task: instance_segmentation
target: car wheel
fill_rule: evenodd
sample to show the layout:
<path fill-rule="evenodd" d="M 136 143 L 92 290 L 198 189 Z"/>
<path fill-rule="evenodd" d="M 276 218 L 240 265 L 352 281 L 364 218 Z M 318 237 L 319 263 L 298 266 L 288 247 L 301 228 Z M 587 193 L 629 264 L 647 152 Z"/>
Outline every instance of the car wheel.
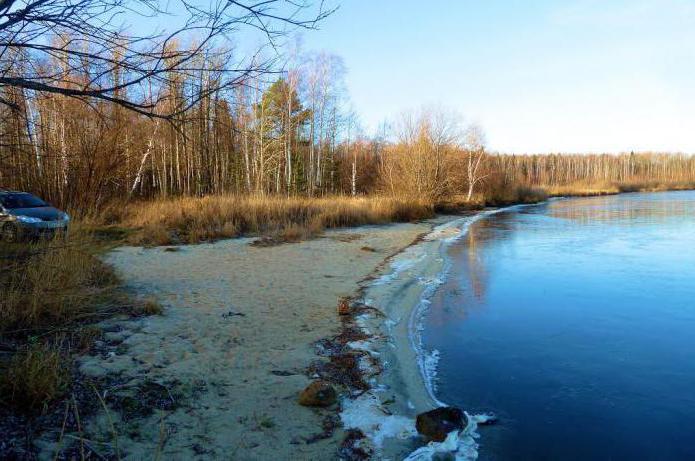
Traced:
<path fill-rule="evenodd" d="M 1 237 L 3 241 L 10 243 L 16 243 L 19 239 L 19 232 L 18 228 L 14 225 L 10 223 L 3 225 L 1 232 Z"/>

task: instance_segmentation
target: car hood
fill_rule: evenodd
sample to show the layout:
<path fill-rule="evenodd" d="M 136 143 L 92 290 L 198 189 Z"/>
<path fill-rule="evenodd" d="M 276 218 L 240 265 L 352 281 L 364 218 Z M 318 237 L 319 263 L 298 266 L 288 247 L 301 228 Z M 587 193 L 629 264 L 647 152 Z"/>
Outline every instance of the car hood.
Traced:
<path fill-rule="evenodd" d="M 55 221 L 63 219 L 63 212 L 53 207 L 47 207 L 25 208 L 17 208 L 8 210 L 11 215 L 18 216 L 25 216 L 37 218 L 41 219 L 44 221 Z"/>

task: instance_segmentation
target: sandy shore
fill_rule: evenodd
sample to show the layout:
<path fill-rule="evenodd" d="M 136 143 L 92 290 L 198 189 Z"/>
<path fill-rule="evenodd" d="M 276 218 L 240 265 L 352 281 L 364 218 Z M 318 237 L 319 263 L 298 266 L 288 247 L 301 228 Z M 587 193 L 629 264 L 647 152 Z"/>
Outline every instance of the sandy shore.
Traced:
<path fill-rule="evenodd" d="M 343 433 L 339 428 L 329 438 L 316 438 L 327 418 L 335 417 L 335 409 L 317 410 L 298 406 L 297 395 L 310 381 L 305 371 L 311 362 L 318 359 L 313 342 L 337 333 L 341 325 L 335 310 L 338 297 L 354 295 L 360 288 L 359 284 L 389 257 L 432 229 L 432 222 L 369 227 L 330 232 L 320 239 L 265 248 L 250 246 L 251 238 L 181 247 L 176 251 L 124 247 L 109 253 L 108 260 L 122 276 L 129 290 L 142 297 L 153 297 L 164 306 L 164 315 L 134 320 L 117 319 L 104 322 L 106 353 L 82 358 L 79 371 L 104 386 L 107 411 L 101 411 L 84 424 L 89 446 L 103 453 L 117 452 L 124 459 L 335 459 Z M 44 456 L 55 446 L 46 442 Z"/>

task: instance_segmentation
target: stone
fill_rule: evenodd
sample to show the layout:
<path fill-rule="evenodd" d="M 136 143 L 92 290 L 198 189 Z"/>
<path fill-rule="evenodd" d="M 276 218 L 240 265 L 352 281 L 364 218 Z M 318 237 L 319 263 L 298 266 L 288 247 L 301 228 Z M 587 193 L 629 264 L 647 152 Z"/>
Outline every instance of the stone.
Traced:
<path fill-rule="evenodd" d="M 314 407 L 327 407 L 337 402 L 337 392 L 331 384 L 321 380 L 317 380 L 308 385 L 300 394 L 299 399 L 299 404 L 303 406 Z"/>
<path fill-rule="evenodd" d="M 443 442 L 450 432 L 463 430 L 467 424 L 467 417 L 461 409 L 453 407 L 441 407 L 418 415 L 416 419 L 416 428 L 418 433 L 433 441 L 439 442 Z"/>
<path fill-rule="evenodd" d="M 350 298 L 340 298 L 338 302 L 337 311 L 340 316 L 343 316 L 351 314 Z"/>

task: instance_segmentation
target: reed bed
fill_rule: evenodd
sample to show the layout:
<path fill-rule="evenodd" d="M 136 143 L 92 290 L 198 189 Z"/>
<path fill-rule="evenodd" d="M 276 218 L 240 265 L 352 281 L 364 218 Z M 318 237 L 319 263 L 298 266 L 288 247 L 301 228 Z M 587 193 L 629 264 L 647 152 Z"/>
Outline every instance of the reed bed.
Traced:
<path fill-rule="evenodd" d="M 357 198 L 340 196 L 323 198 L 271 197 L 218 195 L 198 198 L 184 197 L 158 200 L 132 204 L 123 209 L 117 220 L 119 226 L 137 229 L 129 238 L 132 244 L 161 245 L 184 243 L 195 243 L 223 238 L 254 235 L 269 235 L 280 241 L 293 241 L 316 235 L 325 229 L 372 224 L 382 224 L 392 222 L 411 222 L 434 216 L 434 205 L 424 200 L 381 197 L 363 197 Z"/>
<path fill-rule="evenodd" d="M 298 241 L 316 236 L 326 229 L 396 222 L 409 222 L 430 218 L 437 212 L 459 212 L 491 206 L 501 206 L 522 203 L 537 203 L 550 197 L 565 196 L 592 196 L 616 194 L 623 192 L 695 189 L 695 183 L 587 183 L 579 182 L 561 186 L 541 186 L 519 185 L 492 188 L 476 195 L 471 201 L 464 200 L 463 196 L 454 196 L 436 203 L 421 198 L 381 196 L 364 196 L 360 197 L 338 196 L 317 198 L 273 196 L 212 195 L 201 197 L 179 197 L 137 202 L 111 209 L 100 218 L 100 224 L 109 223 L 114 230 L 125 231 L 129 244 L 153 246 L 196 243 L 243 236 L 265 236 L 267 241 L 277 243 Z"/>
<path fill-rule="evenodd" d="M 633 182 L 578 182 L 560 186 L 542 186 L 549 196 L 554 197 L 582 197 L 608 195 L 633 192 L 655 192 L 685 190 L 691 190 L 695 189 L 695 182 L 685 181 L 662 182 L 656 181 L 635 181 Z"/>

